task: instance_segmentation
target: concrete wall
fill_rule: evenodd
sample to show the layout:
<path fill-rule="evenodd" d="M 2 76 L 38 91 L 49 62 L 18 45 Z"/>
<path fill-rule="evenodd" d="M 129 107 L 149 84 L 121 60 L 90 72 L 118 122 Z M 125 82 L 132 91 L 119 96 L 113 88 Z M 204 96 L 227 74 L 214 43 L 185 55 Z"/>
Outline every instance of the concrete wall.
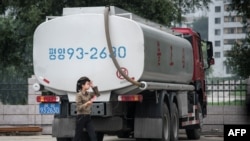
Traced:
<path fill-rule="evenodd" d="M 247 115 L 246 108 L 243 106 L 208 106 L 208 114 L 206 118 L 204 119 L 204 123 L 202 131 L 205 132 L 223 132 L 224 127 L 223 129 L 224 124 L 250 124 L 250 116 Z"/>
<path fill-rule="evenodd" d="M 0 104 L 0 125 L 1 127 L 10 126 L 39 126 L 43 128 L 42 134 L 51 134 L 52 130 L 51 126 L 53 118 L 53 115 L 40 115 L 39 112 L 39 103 L 36 102 L 36 96 L 42 94 L 39 92 L 35 92 L 32 87 L 32 86 L 36 81 L 36 79 L 33 75 L 31 79 L 30 77 L 28 80 L 28 105 L 4 105 Z"/>
<path fill-rule="evenodd" d="M 224 124 L 249 124 L 250 126 L 250 112 L 249 114 L 250 108 L 250 77 L 249 77 L 246 82 L 247 82 L 247 89 L 246 102 L 249 104 L 238 106 L 208 106 L 208 114 L 206 118 L 204 120 L 204 124 L 203 131 L 222 131 L 223 133 L 223 128 Z"/>
<path fill-rule="evenodd" d="M 52 130 L 51 126 L 53 119 L 53 115 L 40 115 L 39 112 L 39 106 L 37 102 L 36 101 L 36 96 L 42 94 L 39 92 L 35 92 L 32 87 L 32 85 L 36 82 L 36 78 L 34 76 L 28 80 L 28 85 L 29 89 L 28 90 L 28 105 L 1 105 L 0 103 L 0 126 L 39 126 L 43 128 L 42 134 L 51 134 Z M 208 114 L 206 118 L 204 119 L 204 123 L 202 131 L 205 132 L 223 132 L 223 128 L 224 124 L 250 124 L 250 118 L 247 114 L 246 109 L 244 106 L 208 106 Z M 250 91 L 247 92 L 250 93 Z"/>

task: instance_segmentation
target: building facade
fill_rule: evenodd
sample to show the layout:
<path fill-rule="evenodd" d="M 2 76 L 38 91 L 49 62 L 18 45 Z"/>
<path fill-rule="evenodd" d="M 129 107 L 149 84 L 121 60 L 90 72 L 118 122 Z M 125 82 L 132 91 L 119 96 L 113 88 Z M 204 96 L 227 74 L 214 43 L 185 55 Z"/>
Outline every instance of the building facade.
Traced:
<path fill-rule="evenodd" d="M 228 77 L 232 76 L 230 66 L 228 66 L 224 63 L 227 57 L 227 53 L 231 48 L 234 44 L 235 42 L 240 43 L 242 43 L 246 36 L 246 31 L 242 23 L 243 19 L 240 15 L 239 17 L 236 12 L 233 12 L 229 11 L 229 5 L 231 2 L 231 0 L 213 0 L 213 4 L 212 2 L 209 7 L 208 17 L 209 21 L 208 34 L 209 41 L 213 41 L 214 50 L 214 54 L 215 64 L 212 66 L 213 70 L 211 77 Z"/>

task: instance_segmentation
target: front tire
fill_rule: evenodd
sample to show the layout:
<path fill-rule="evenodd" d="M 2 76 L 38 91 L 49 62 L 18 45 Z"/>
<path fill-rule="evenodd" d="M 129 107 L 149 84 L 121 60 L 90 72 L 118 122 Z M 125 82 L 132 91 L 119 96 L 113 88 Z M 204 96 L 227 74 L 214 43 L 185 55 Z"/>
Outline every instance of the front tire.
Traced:
<path fill-rule="evenodd" d="M 201 133 L 201 129 L 203 125 L 203 116 L 200 103 L 198 103 L 198 110 L 199 124 L 199 128 L 190 129 L 186 129 L 186 134 L 189 140 L 190 139 L 196 140 L 200 139 Z"/>
<path fill-rule="evenodd" d="M 200 135 L 201 131 L 200 130 L 202 129 L 186 129 L 186 134 L 188 138 L 189 139 L 196 140 L 200 139 Z"/>

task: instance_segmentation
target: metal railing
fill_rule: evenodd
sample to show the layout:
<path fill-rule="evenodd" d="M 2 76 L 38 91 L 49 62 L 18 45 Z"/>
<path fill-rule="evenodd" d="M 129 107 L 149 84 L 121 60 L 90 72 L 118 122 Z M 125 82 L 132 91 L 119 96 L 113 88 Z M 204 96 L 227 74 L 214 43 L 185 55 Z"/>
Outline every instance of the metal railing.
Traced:
<path fill-rule="evenodd" d="M 28 94 L 28 84 L 26 83 L 1 83 L 0 81 L 0 101 L 2 104 L 17 105 L 22 105 L 27 104 Z"/>
<path fill-rule="evenodd" d="M 236 80 L 215 80 L 207 81 L 206 89 L 208 100 L 208 104 L 211 105 L 244 105 L 246 104 L 247 88 L 247 84 L 246 80 L 238 80 L 234 79 Z"/>
<path fill-rule="evenodd" d="M 247 92 L 247 88 L 250 84 L 249 83 L 248 85 L 246 80 L 209 80 L 211 81 L 207 81 L 206 90 L 207 95 L 208 105 L 245 105 L 246 103 Z M 0 102 L 4 104 L 16 105 L 23 104 L 27 104 L 28 98 L 28 84 L 26 83 L 12 83 L 10 82 L 6 83 L 0 82 Z"/>

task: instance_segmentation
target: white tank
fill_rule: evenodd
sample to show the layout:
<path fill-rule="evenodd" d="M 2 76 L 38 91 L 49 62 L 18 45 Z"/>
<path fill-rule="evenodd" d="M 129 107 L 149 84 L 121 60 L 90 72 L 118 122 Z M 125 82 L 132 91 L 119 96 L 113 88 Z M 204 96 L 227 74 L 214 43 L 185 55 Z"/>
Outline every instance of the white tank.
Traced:
<path fill-rule="evenodd" d="M 76 83 L 79 78 L 83 76 L 88 76 L 98 87 L 100 92 L 122 89 L 133 84 L 123 78 L 118 72 L 109 55 L 104 26 L 104 14 L 76 14 L 56 18 L 45 22 L 38 26 L 34 34 L 33 53 L 34 72 L 39 82 L 46 87 L 55 91 L 62 92 L 75 92 L 76 88 Z M 193 73 L 193 56 L 191 44 L 187 40 L 148 26 L 136 22 L 130 19 L 112 15 L 109 19 L 111 40 L 116 57 L 118 62 L 127 75 L 137 81 L 163 82 L 185 84 L 191 82 Z"/>

